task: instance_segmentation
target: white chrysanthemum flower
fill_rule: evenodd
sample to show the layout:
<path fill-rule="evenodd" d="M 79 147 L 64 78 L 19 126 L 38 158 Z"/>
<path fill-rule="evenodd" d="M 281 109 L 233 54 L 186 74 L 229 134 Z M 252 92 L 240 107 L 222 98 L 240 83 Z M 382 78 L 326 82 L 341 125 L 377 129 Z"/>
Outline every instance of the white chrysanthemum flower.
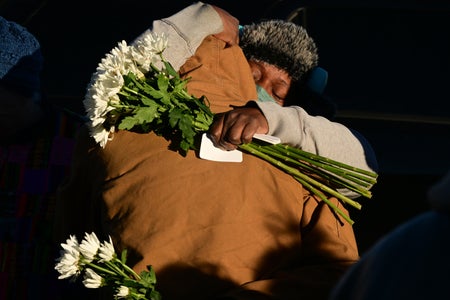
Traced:
<path fill-rule="evenodd" d="M 79 247 L 81 253 L 85 259 L 86 261 L 90 262 L 93 260 L 97 253 L 100 246 L 100 243 L 95 233 L 94 232 L 90 234 L 86 233 L 85 232 L 85 237 L 82 241 Z"/>
<path fill-rule="evenodd" d="M 115 256 L 115 251 L 114 246 L 110 235 L 109 237 L 109 242 L 107 241 L 103 241 L 105 242 L 100 245 L 99 252 L 100 262 L 104 262 L 103 261 L 107 262 L 112 260 Z"/>
<path fill-rule="evenodd" d="M 95 126 L 99 124 L 103 124 L 108 113 L 115 109 L 114 104 L 116 104 L 120 101 L 117 94 L 120 90 L 123 84 L 123 80 L 121 76 L 122 83 L 120 83 L 120 87 L 115 87 L 111 86 L 112 80 L 107 80 L 100 82 L 98 82 L 89 89 L 87 93 L 83 102 L 88 116 L 91 121 L 91 126 Z M 110 76 L 108 79 L 112 79 Z"/>
<path fill-rule="evenodd" d="M 111 97 L 115 96 L 120 91 L 123 86 L 124 82 L 123 78 L 121 73 L 115 72 L 106 72 L 101 74 L 94 76 L 88 89 L 86 95 L 90 99 L 85 99 L 84 102 L 86 109 L 97 106 L 106 106 L 108 103 Z"/>
<path fill-rule="evenodd" d="M 160 35 L 153 33 L 149 32 L 144 34 L 140 39 L 136 41 L 131 50 L 134 59 L 145 73 L 150 70 L 150 64 L 154 64 L 161 68 L 161 58 L 159 55 L 167 48 L 168 40 L 164 33 Z"/>
<path fill-rule="evenodd" d="M 85 271 L 83 283 L 85 287 L 90 288 L 98 288 L 102 286 L 103 282 L 103 278 L 90 268 L 86 268 Z"/>
<path fill-rule="evenodd" d="M 91 93 L 94 93 L 106 97 L 102 100 L 107 102 L 110 97 L 116 95 L 121 89 L 123 87 L 124 81 L 122 74 L 117 71 L 113 72 L 108 72 L 98 75 L 96 82 L 92 85 L 91 89 L 92 89 Z"/>
<path fill-rule="evenodd" d="M 68 278 L 73 276 L 76 277 L 80 274 L 81 270 L 80 265 L 80 256 L 79 245 L 77 240 L 75 236 L 70 236 L 70 239 L 67 239 L 66 243 L 62 243 L 61 245 L 64 250 L 61 250 L 61 256 L 57 259 L 57 263 L 54 268 L 61 274 L 57 279 L 63 279 Z"/>
<path fill-rule="evenodd" d="M 75 235 L 71 235 L 70 234 L 69 239 L 66 240 L 66 243 L 63 243 L 61 244 L 62 248 L 67 250 L 74 249 L 78 250 L 79 245 L 78 241 Z"/>
<path fill-rule="evenodd" d="M 99 145 L 103 148 L 105 147 L 107 142 L 113 139 L 110 135 L 110 134 L 114 133 L 114 126 L 110 127 L 110 131 L 107 131 L 103 125 L 98 125 L 90 128 L 90 134 Z"/>
<path fill-rule="evenodd" d="M 136 75 L 137 73 L 138 78 L 140 78 L 144 77 L 146 73 L 150 70 L 150 66 L 151 64 L 156 62 L 155 56 L 151 53 L 149 52 L 146 54 L 141 52 L 139 47 L 135 46 L 137 47 L 133 47 L 132 53 L 134 58 L 137 64 L 135 68 L 139 68 L 139 72 L 138 73 L 134 72 Z"/>
<path fill-rule="evenodd" d="M 132 57 L 131 53 L 130 48 L 125 41 L 123 41 L 118 43 L 118 46 L 114 48 L 102 59 L 97 68 L 97 73 L 110 72 L 117 72 L 121 74 L 127 74 L 130 70 L 130 66 L 135 64 Z"/>
<path fill-rule="evenodd" d="M 168 45 L 168 40 L 167 36 L 163 33 L 160 35 L 155 34 L 153 38 L 152 48 L 156 50 L 153 51 L 156 51 L 157 54 L 162 54 L 167 47 Z"/>
<path fill-rule="evenodd" d="M 156 63 L 157 59 L 155 55 L 154 51 L 149 50 L 149 46 L 151 43 L 150 39 L 152 39 L 152 34 L 146 34 L 140 39 L 136 41 L 131 50 L 134 59 L 144 72 L 148 72 L 152 63 Z"/>
<path fill-rule="evenodd" d="M 150 65 L 161 63 L 161 59 L 160 54 L 167 48 L 168 42 L 168 37 L 164 34 L 160 35 L 149 33 L 137 41 L 134 45 L 130 46 L 124 41 L 119 42 L 117 46 L 107 53 L 98 65 L 96 71 L 92 76 L 83 103 L 89 120 L 90 134 L 103 149 L 107 142 L 112 139 L 115 128 L 114 124 L 105 124 L 108 120 L 110 112 L 115 110 L 120 103 L 120 99 L 118 95 L 124 84 L 124 80 L 123 76 L 131 72 L 139 78 L 143 78 L 150 69 Z"/>
<path fill-rule="evenodd" d="M 129 294 L 129 288 L 125 286 L 124 287 L 123 285 L 119 287 L 117 291 L 116 297 L 119 298 L 126 298 Z"/>
<path fill-rule="evenodd" d="M 83 101 L 90 123 L 90 128 L 91 136 L 104 148 L 107 142 L 111 139 L 111 135 L 115 129 L 113 125 L 109 124 L 110 130 L 106 130 L 104 123 L 107 122 L 107 114 L 115 109 L 114 104 L 119 104 L 120 100 L 118 94 L 122 88 L 124 83 L 123 75 L 131 71 L 136 74 L 142 73 L 137 67 L 132 57 L 130 48 L 125 41 L 122 41 L 104 57 L 97 67 L 97 72 L 92 76 L 90 85 Z"/>
<path fill-rule="evenodd" d="M 139 52 L 149 55 L 149 53 L 152 53 L 158 55 L 158 56 L 163 53 L 163 51 L 167 48 L 168 44 L 168 39 L 166 35 L 164 33 L 160 34 L 148 32 L 142 36 L 142 38 L 137 41 L 136 42 L 134 46 L 135 47 L 139 48 Z"/>
<path fill-rule="evenodd" d="M 135 51 L 133 46 L 128 46 L 124 40 L 119 45 L 119 46 L 113 49 L 102 61 L 99 66 L 99 70 L 104 70 L 108 73 L 117 73 L 121 75 L 126 75 L 130 72 L 132 72 L 138 77 L 143 77 L 144 74 L 138 65 L 139 63 L 134 56 L 134 51 Z"/>

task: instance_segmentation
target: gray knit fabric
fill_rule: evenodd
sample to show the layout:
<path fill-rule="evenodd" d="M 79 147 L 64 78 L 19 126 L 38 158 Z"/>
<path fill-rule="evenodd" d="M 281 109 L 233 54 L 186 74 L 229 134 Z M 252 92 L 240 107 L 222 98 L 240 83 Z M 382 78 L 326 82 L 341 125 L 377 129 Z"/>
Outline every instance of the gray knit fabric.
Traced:
<path fill-rule="evenodd" d="M 294 81 L 304 80 L 309 71 L 313 68 L 318 65 L 318 53 L 316 44 L 303 27 L 294 23 L 281 20 L 269 20 L 244 26 L 242 30 L 242 34 L 240 38 L 240 44 L 246 57 L 250 60 L 254 60 L 263 61 L 276 66 L 288 72 Z"/>
<path fill-rule="evenodd" d="M 43 65 L 43 59 L 39 43 L 35 37 L 24 27 L 14 22 L 7 20 L 0 16 L 0 83 L 14 89 L 27 96 L 31 96 L 40 91 L 40 75 Z"/>

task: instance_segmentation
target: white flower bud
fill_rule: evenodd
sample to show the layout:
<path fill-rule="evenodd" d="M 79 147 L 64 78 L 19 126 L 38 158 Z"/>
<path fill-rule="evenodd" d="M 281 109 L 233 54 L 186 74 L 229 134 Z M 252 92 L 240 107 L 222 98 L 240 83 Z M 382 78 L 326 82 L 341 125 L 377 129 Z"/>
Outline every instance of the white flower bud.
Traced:
<path fill-rule="evenodd" d="M 90 268 L 86 268 L 85 272 L 84 277 L 83 283 L 85 287 L 90 288 L 98 288 L 102 286 L 103 282 L 103 278 Z"/>

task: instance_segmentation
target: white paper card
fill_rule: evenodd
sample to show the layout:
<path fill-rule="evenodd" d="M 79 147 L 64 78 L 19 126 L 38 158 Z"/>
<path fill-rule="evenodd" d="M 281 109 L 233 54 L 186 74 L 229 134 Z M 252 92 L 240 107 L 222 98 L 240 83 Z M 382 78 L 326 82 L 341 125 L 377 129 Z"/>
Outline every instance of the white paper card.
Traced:
<path fill-rule="evenodd" d="M 273 144 L 277 144 L 281 143 L 281 142 L 280 138 L 274 136 L 263 134 L 254 134 L 253 137 L 266 142 Z"/>
<path fill-rule="evenodd" d="M 203 159 L 222 162 L 243 162 L 243 157 L 242 152 L 238 150 L 234 150 L 228 151 L 215 147 L 213 143 L 207 134 L 203 132 L 201 143 L 199 156 Z M 274 136 L 263 134 L 256 134 L 252 137 L 273 144 L 277 144 L 281 142 L 279 138 Z"/>
<path fill-rule="evenodd" d="M 200 158 L 208 160 L 224 162 L 242 162 L 243 158 L 242 152 L 238 150 L 234 150 L 228 151 L 215 147 L 213 143 L 206 133 L 203 133 L 201 141 L 200 152 L 199 154 Z"/>

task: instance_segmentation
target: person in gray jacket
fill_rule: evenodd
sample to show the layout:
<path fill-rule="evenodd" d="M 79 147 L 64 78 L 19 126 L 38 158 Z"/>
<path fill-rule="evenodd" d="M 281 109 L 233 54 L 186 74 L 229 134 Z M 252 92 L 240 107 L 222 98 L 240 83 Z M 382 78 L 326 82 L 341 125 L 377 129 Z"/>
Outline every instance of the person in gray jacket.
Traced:
<path fill-rule="evenodd" d="M 318 64 L 317 48 L 313 40 L 301 26 L 281 20 L 270 20 L 244 26 L 239 38 L 238 20 L 221 8 L 198 1 L 170 17 L 154 21 L 151 27 L 139 36 L 136 41 L 152 33 L 166 34 L 169 39 L 169 46 L 163 53 L 177 71 L 185 61 L 193 55 L 205 37 L 212 34 L 232 45 L 239 43 L 249 62 L 256 84 L 262 88 L 258 89 L 258 97 L 273 100 L 251 102 L 248 106 L 236 108 L 224 114 L 220 114 L 210 130 L 210 135 L 215 145 L 226 150 L 236 149 L 239 144 L 249 142 L 256 132 L 280 137 L 282 143 L 287 143 L 307 151 L 363 169 L 378 172 L 378 164 L 373 148 L 363 135 L 356 131 L 322 116 L 312 116 L 302 106 L 282 106 L 292 84 L 304 86 L 309 74 Z M 360 196 L 349 190 L 341 190 L 343 194 L 351 198 L 356 198 Z"/>

